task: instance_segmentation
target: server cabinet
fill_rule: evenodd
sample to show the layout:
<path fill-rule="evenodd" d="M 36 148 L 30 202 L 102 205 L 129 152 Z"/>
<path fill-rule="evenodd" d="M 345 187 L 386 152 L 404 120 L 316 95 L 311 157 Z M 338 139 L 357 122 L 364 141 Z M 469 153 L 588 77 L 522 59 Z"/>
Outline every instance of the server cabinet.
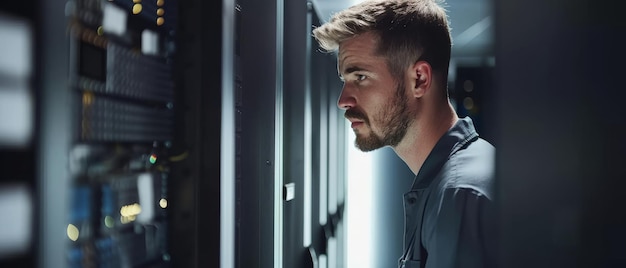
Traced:
<path fill-rule="evenodd" d="M 170 226 L 169 241 L 172 267 L 232 267 L 234 260 L 234 153 L 235 149 L 234 132 L 234 87 L 235 79 L 233 62 L 235 50 L 234 33 L 236 7 L 234 1 L 211 1 L 194 0 L 179 2 L 179 17 L 176 37 L 175 80 L 179 89 L 176 95 L 178 103 L 175 118 L 177 125 L 172 149 L 175 155 L 185 156 L 181 160 L 172 164 L 172 179 L 169 184 L 171 205 L 169 214 Z"/>
<path fill-rule="evenodd" d="M 334 105 L 340 86 L 334 77 L 335 56 L 318 51 L 309 33 L 318 20 L 312 4 L 305 1 L 222 1 L 218 2 L 159 0 L 50 0 L 36 3 L 26 21 L 33 24 L 34 63 L 32 139 L 21 155 L 2 147 L 1 156 L 10 163 L 22 162 L 12 173 L 30 179 L 34 216 L 26 250 L 16 258 L 1 263 L 41 267 L 300 267 L 332 262 L 341 263 L 341 222 L 343 178 L 341 142 L 343 135 L 342 121 Z"/>
<path fill-rule="evenodd" d="M 543 8 L 533 8 L 532 3 L 508 0 L 496 2 L 496 49 L 497 67 L 494 74 L 496 92 L 495 101 L 498 114 L 496 118 L 498 151 L 496 168 L 501 226 L 501 265 L 507 267 L 626 267 L 624 254 L 626 247 L 626 223 L 623 216 L 623 190 L 626 185 L 624 168 L 626 145 L 621 141 L 626 135 L 626 122 L 623 117 L 622 109 L 625 98 L 623 68 L 618 68 L 626 62 L 626 56 L 620 36 L 626 29 L 626 25 L 621 18 L 623 3 L 618 1 L 537 1 Z M 532 21 L 520 21 L 529 11 L 534 13 Z M 534 69 L 530 78 L 525 72 Z"/>
<path fill-rule="evenodd" d="M 171 165 L 182 157 L 173 153 L 172 144 L 175 127 L 174 118 L 176 104 L 173 65 L 177 7 L 177 1 L 113 1 L 78 0 L 74 1 L 43 1 L 41 5 L 41 66 L 42 70 L 41 117 L 39 168 L 40 194 L 42 222 L 39 227 L 42 234 L 38 266 L 43 267 L 168 267 L 170 259 L 168 244 L 168 187 Z"/>
<path fill-rule="evenodd" d="M 285 157 L 284 180 L 286 193 L 293 191 L 291 195 L 286 196 L 284 204 L 284 246 L 283 251 L 284 267 L 343 267 L 343 233 L 342 224 L 345 155 L 342 149 L 345 125 L 335 104 L 342 87 L 336 75 L 336 54 L 322 52 L 311 34 L 314 27 L 319 26 L 321 22 L 314 3 L 293 1 L 285 4 L 285 47 L 285 100 Z"/>
<path fill-rule="evenodd" d="M 240 13 L 238 39 L 239 52 L 236 56 L 236 79 L 237 90 L 242 90 L 236 94 L 236 172 L 235 245 L 235 267 L 275 267 L 275 231 L 274 227 L 276 211 L 274 206 L 276 181 L 275 167 L 281 163 L 276 161 L 276 113 L 278 82 L 278 74 L 277 66 L 279 59 L 277 53 L 277 1 L 239 1 Z"/>
<path fill-rule="evenodd" d="M 283 267 L 312 267 L 312 260 L 307 247 L 304 243 L 304 232 L 305 194 L 305 181 L 310 180 L 305 171 L 305 167 L 309 166 L 310 157 L 305 156 L 310 150 L 310 129 L 305 126 L 310 123 L 310 110 L 307 115 L 306 95 L 310 97 L 311 89 L 309 85 L 310 77 L 309 73 L 310 55 L 310 30 L 309 13 L 312 6 L 303 1 L 285 1 L 285 8 L 284 21 L 289 22 L 284 25 L 284 73 L 283 80 L 285 101 L 284 106 L 284 179 L 285 195 L 283 201 L 283 242 Z"/>
<path fill-rule="evenodd" d="M 343 227 L 343 217 L 346 169 L 345 135 L 346 121 L 336 104 L 342 89 L 342 83 L 338 78 L 336 69 L 337 63 L 336 54 L 322 51 L 313 38 L 309 36 L 308 43 L 308 66 L 307 90 L 305 94 L 305 123 L 305 137 L 309 137 L 305 142 L 307 156 L 305 160 L 305 174 L 310 180 L 310 187 L 305 187 L 306 197 L 304 213 L 309 213 L 305 218 L 305 239 L 304 243 L 308 246 L 311 257 L 315 265 L 331 267 L 344 267 L 345 235 Z M 323 23 L 314 5 L 312 5 L 308 14 L 308 32 Z"/>

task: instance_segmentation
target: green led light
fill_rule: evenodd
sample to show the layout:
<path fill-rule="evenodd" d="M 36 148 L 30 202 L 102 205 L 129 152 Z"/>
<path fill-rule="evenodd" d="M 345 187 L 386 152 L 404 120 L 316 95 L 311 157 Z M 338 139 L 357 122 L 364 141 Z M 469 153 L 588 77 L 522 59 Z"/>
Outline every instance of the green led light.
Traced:
<path fill-rule="evenodd" d="M 113 217 L 109 216 L 106 216 L 104 220 L 105 226 L 109 228 L 113 228 L 114 226 L 114 221 Z"/>
<path fill-rule="evenodd" d="M 150 156 L 149 160 L 151 164 L 155 164 L 157 160 L 157 156 L 154 154 L 150 155 Z"/>

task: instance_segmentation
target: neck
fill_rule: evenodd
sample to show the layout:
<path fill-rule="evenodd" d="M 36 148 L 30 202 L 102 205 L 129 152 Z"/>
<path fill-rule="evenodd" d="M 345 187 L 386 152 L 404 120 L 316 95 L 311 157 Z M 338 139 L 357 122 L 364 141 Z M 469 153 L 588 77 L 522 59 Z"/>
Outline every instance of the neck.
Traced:
<path fill-rule="evenodd" d="M 397 146 L 393 148 L 396 153 L 408 166 L 414 174 L 418 173 L 427 157 L 441 137 L 457 122 L 458 118 L 450 103 L 448 103 L 436 109 L 426 109 L 421 113 L 416 116 L 416 120 L 410 126 L 404 139 Z"/>

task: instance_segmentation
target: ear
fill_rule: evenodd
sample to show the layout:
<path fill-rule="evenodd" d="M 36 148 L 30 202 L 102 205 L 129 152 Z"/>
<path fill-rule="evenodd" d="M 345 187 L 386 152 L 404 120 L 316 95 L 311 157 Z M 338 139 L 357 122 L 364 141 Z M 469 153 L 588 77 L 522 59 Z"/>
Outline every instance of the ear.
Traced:
<path fill-rule="evenodd" d="M 432 82 L 433 78 L 432 73 L 432 68 L 428 62 L 424 61 L 417 61 L 414 65 L 409 68 L 409 76 L 412 93 L 415 98 L 420 98 L 424 96 L 428 92 L 431 87 Z"/>

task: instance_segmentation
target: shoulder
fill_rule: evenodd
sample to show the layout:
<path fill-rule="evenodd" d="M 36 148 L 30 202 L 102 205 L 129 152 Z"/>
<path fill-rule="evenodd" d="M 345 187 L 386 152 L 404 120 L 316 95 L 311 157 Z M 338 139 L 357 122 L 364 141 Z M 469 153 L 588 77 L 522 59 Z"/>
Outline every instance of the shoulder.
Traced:
<path fill-rule="evenodd" d="M 494 221 L 493 217 L 495 209 L 494 203 L 495 159 L 495 147 L 482 139 L 477 139 L 451 155 L 430 187 L 430 191 L 425 210 L 423 233 L 425 248 L 435 251 L 437 242 L 452 230 L 458 230 L 465 228 L 467 234 L 477 234 L 482 226 L 490 226 Z"/>
<path fill-rule="evenodd" d="M 439 175 L 440 179 L 437 184 L 439 195 L 446 191 L 462 189 L 469 194 L 482 195 L 489 199 L 493 198 L 495 174 L 495 147 L 483 139 L 479 138 L 452 154 L 442 168 Z"/>

